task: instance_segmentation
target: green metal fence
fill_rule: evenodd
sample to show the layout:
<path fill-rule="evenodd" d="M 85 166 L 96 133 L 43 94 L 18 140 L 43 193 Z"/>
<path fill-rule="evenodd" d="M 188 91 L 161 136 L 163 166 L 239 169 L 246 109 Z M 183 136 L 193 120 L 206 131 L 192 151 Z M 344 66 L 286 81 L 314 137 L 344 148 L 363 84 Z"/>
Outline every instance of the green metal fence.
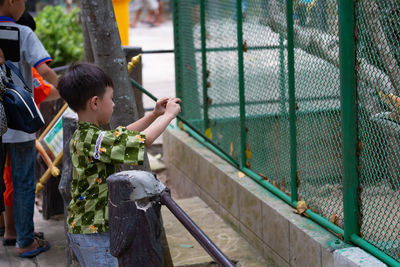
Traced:
<path fill-rule="evenodd" d="M 346 241 L 355 243 L 391 265 L 398 264 L 400 253 L 400 157 L 400 99 L 395 99 L 400 93 L 400 0 L 388 0 L 258 0 L 180 1 L 174 0 L 174 19 L 176 82 L 177 95 L 182 98 L 182 115 L 223 156 L 263 186 L 272 191 L 294 207 L 299 200 L 304 200 L 308 206 L 307 214 Z"/>

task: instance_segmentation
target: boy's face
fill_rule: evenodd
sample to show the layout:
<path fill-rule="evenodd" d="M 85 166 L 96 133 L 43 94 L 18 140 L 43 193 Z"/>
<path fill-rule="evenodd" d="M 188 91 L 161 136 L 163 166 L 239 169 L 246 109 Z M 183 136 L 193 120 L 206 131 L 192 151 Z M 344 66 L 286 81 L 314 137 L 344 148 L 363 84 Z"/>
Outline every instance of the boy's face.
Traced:
<path fill-rule="evenodd" d="M 98 120 L 100 125 L 108 124 L 110 121 L 113 111 L 114 106 L 113 97 L 113 88 L 108 86 L 106 87 L 106 91 L 103 96 L 103 97 L 99 99 L 98 104 Z"/>

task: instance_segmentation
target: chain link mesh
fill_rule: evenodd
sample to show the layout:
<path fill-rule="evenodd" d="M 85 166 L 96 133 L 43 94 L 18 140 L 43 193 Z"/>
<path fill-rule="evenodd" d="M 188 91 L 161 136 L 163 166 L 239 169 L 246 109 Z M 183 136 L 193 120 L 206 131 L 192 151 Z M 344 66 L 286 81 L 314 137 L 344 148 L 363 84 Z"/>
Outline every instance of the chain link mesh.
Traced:
<path fill-rule="evenodd" d="M 206 1 L 206 26 L 207 70 L 209 74 L 207 80 L 209 84 L 208 92 L 209 126 L 214 141 L 218 145 L 226 152 L 230 154 L 234 159 L 240 161 L 240 129 L 239 118 L 240 114 L 239 107 L 239 92 L 237 54 L 237 32 L 236 21 L 234 20 L 235 4 L 230 1 Z"/>
<path fill-rule="evenodd" d="M 279 13 L 285 16 L 285 8 L 281 1 L 270 2 L 264 0 L 248 1 L 246 9 L 242 9 L 243 17 L 243 40 L 248 49 L 244 53 L 245 98 L 246 110 L 246 143 L 247 167 L 272 183 L 286 193 L 290 193 L 290 145 L 288 101 L 287 62 L 286 42 L 284 38 L 286 31 L 280 31 L 270 28 L 268 18 L 272 13 Z"/>
<path fill-rule="evenodd" d="M 242 0 L 242 9 L 237 11 L 235 0 L 205 1 L 205 29 L 206 73 L 202 73 L 202 42 L 200 8 L 200 1 L 175 1 L 177 88 L 178 95 L 182 97 L 183 116 L 218 145 L 220 149 L 231 155 L 239 164 L 245 156 L 245 166 L 288 194 L 292 194 L 291 187 L 289 101 L 286 5 L 284 0 Z M 361 236 L 393 258 L 399 259 L 400 182 L 398 178 L 400 174 L 400 96 L 400 70 L 397 63 L 400 58 L 400 0 L 356 0 L 357 87 L 360 189 L 359 194 Z M 293 0 L 295 89 L 296 105 L 297 171 L 298 195 L 312 210 L 340 227 L 344 228 L 343 200 L 343 167 L 340 96 L 338 5 L 336 0 Z M 245 104 L 245 154 L 241 155 L 240 96 L 237 32 L 237 12 L 242 12 L 243 45 L 242 43 Z M 208 102 L 203 101 L 203 94 L 206 90 Z M 207 75 L 206 84 L 203 84 L 203 75 Z M 208 115 L 209 121 L 203 120 Z"/>
<path fill-rule="evenodd" d="M 371 1 L 360 0 L 356 5 L 357 49 L 357 67 L 358 126 L 360 179 L 360 210 L 361 222 L 360 229 L 362 237 L 395 259 L 399 259 L 400 247 L 399 221 L 400 207 L 399 188 L 400 160 L 399 156 L 400 142 L 399 102 L 396 100 L 400 89 L 399 84 L 400 75 L 398 63 L 400 58 L 399 40 L 400 1 L 391 1 L 387 0 Z"/>
<path fill-rule="evenodd" d="M 339 59 L 338 48 L 338 32 L 336 26 L 338 14 L 336 1 L 320 0 L 316 1 L 299 1 L 294 4 L 294 29 L 295 85 L 297 118 L 296 122 L 297 136 L 298 172 L 300 184 L 298 188 L 299 194 L 299 199 L 304 199 L 310 208 L 335 224 L 343 228 L 343 204 L 342 181 L 343 174 L 342 159 L 342 146 L 340 108 L 340 75 L 338 65 Z M 332 51 L 337 53 L 328 53 Z"/>

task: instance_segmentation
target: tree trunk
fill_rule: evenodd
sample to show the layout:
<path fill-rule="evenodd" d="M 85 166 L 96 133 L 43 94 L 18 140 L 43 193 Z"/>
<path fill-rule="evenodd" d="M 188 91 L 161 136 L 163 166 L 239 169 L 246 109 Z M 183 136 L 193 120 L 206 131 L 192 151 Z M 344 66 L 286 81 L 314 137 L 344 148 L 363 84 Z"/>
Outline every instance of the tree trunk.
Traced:
<path fill-rule="evenodd" d="M 133 91 L 130 82 L 127 70 L 127 66 L 124 53 L 122 49 L 121 42 L 113 8 L 112 1 L 108 0 L 82 0 L 81 4 L 82 22 L 85 26 L 87 31 L 85 37 L 90 39 L 85 41 L 85 45 L 90 45 L 93 56 L 94 62 L 106 72 L 112 79 L 114 83 L 114 92 L 115 106 L 113 115 L 110 124 L 112 129 L 120 125 L 127 125 L 138 119 L 138 114 Z M 84 51 L 91 50 L 87 46 Z"/>
<path fill-rule="evenodd" d="M 89 35 L 88 30 L 86 24 L 86 20 L 88 17 L 83 16 L 83 10 L 81 10 L 81 24 L 83 36 L 84 44 L 84 49 L 85 61 L 94 63 L 94 57 L 91 44 Z"/>

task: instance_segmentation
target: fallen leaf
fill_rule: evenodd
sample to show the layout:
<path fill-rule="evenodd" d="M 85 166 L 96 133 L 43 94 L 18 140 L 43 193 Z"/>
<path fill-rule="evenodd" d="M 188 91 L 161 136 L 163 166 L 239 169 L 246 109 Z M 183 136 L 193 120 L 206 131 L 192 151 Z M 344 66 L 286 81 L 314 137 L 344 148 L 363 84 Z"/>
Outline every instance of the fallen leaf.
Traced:
<path fill-rule="evenodd" d="M 191 245 L 185 244 L 180 244 L 181 247 L 186 248 L 192 248 L 195 246 Z"/>
<path fill-rule="evenodd" d="M 300 184 L 299 171 L 297 171 L 296 174 L 296 178 L 297 188 L 299 188 Z"/>
<path fill-rule="evenodd" d="M 336 225 L 338 225 L 338 222 L 339 220 L 337 215 L 333 213 L 330 217 L 331 224 L 332 223 Z"/>
<path fill-rule="evenodd" d="M 182 121 L 180 121 L 178 122 L 178 126 L 181 130 L 185 131 L 185 127 L 184 129 Z"/>
<path fill-rule="evenodd" d="M 272 182 L 272 183 L 276 188 L 281 189 L 279 184 L 275 181 Z"/>
<path fill-rule="evenodd" d="M 246 144 L 246 148 L 245 153 L 247 159 L 251 159 L 252 155 L 252 153 L 251 153 L 249 144 Z"/>
<path fill-rule="evenodd" d="M 317 208 L 314 208 L 310 207 L 309 209 L 314 212 L 314 213 L 319 214 L 319 212 Z"/>
<path fill-rule="evenodd" d="M 302 214 L 306 215 L 304 214 L 307 209 L 308 209 L 307 205 L 305 201 L 301 200 L 302 201 L 298 201 L 296 206 L 296 210 L 295 213 L 302 215 Z"/>
<path fill-rule="evenodd" d="M 269 181 L 268 177 L 267 177 L 261 173 L 258 173 L 258 175 L 264 179 L 264 180 Z"/>
<path fill-rule="evenodd" d="M 233 142 L 231 142 L 230 145 L 230 155 L 233 156 L 234 149 L 233 146 Z"/>
<path fill-rule="evenodd" d="M 245 177 L 245 174 L 243 172 L 239 171 L 238 173 L 238 177 L 241 178 Z"/>
<path fill-rule="evenodd" d="M 209 128 L 205 130 L 205 136 L 209 138 L 211 141 L 213 138 L 211 128 Z"/>
<path fill-rule="evenodd" d="M 250 168 L 250 162 L 248 161 L 246 161 L 246 167 L 249 168 Z"/>

